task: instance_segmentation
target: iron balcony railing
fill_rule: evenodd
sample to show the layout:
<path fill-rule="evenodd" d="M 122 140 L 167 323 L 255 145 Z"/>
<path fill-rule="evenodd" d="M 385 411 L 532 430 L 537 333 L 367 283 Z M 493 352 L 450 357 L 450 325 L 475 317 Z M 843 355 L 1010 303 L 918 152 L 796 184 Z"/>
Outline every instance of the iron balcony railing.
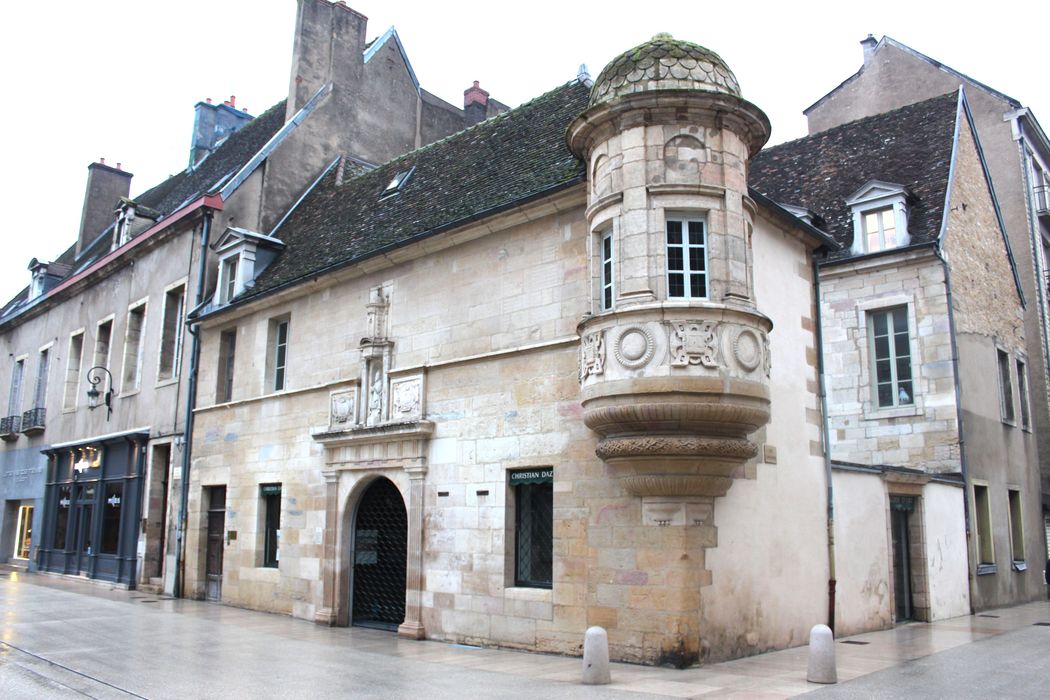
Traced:
<path fill-rule="evenodd" d="M 24 412 L 21 419 L 21 431 L 26 434 L 31 434 L 43 431 L 45 426 L 46 413 L 46 409 L 42 407 L 37 407 Z"/>
<path fill-rule="evenodd" d="M 1034 188 L 1034 196 L 1037 213 L 1041 216 L 1050 216 L 1050 185 L 1042 185 Z"/>
<path fill-rule="evenodd" d="M 21 415 L 17 415 L 0 418 L 0 437 L 8 440 L 16 438 L 21 426 Z"/>

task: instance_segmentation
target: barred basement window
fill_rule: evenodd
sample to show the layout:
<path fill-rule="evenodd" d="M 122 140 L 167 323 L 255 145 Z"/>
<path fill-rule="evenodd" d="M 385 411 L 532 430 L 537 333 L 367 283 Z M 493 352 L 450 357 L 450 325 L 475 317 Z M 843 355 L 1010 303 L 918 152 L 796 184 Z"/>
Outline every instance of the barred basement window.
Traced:
<path fill-rule="evenodd" d="M 707 298 L 707 288 L 706 271 L 707 267 L 705 226 L 703 220 L 679 217 L 666 219 L 666 259 L 668 298 L 695 299 Z"/>
<path fill-rule="evenodd" d="M 514 492 L 515 514 L 515 585 L 525 587 L 548 588 L 552 586 L 553 534 L 553 468 L 537 468 L 529 470 L 509 472 L 509 483 Z"/>
<path fill-rule="evenodd" d="M 260 492 L 263 522 L 263 550 L 262 567 L 278 568 L 279 558 L 280 518 L 282 486 L 280 483 L 260 485 Z"/>

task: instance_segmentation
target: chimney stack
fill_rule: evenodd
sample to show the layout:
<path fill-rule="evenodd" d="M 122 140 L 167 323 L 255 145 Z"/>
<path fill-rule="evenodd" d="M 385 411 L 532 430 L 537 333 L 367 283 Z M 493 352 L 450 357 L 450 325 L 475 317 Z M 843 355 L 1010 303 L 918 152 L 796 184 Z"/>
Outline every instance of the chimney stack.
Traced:
<path fill-rule="evenodd" d="M 473 86 L 464 91 L 464 113 L 467 126 L 476 124 L 486 119 L 487 117 L 489 97 L 490 93 L 480 88 L 479 81 L 475 80 Z"/>
<path fill-rule="evenodd" d="M 873 57 L 875 52 L 875 49 L 878 43 L 871 33 L 868 36 L 860 42 L 863 49 L 863 66 L 867 66 Z"/>
<path fill-rule="evenodd" d="M 235 96 L 231 95 L 229 100 L 225 101 L 220 105 L 214 105 L 210 98 L 196 104 L 189 168 L 193 168 L 229 136 L 251 121 L 253 117 L 245 111 L 237 111 L 235 103 Z"/>
<path fill-rule="evenodd" d="M 88 176 L 79 234 L 74 254 L 78 257 L 88 245 L 114 221 L 114 209 L 120 197 L 129 197 L 132 174 L 123 170 L 106 165 L 102 157 L 98 163 L 93 163 L 88 166 Z"/>
<path fill-rule="evenodd" d="M 327 0 L 299 0 L 298 4 L 289 89 L 285 121 L 290 120 L 322 86 L 330 82 L 346 91 L 360 84 L 364 66 L 365 37 L 367 18 L 341 2 L 332 3 Z"/>

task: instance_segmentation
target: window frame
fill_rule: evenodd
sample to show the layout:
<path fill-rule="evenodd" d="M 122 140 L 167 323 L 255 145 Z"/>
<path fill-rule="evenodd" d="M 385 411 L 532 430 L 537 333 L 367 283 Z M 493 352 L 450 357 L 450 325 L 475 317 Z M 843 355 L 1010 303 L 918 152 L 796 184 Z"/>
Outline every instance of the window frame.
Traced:
<path fill-rule="evenodd" d="M 24 398 L 25 372 L 28 355 L 24 355 L 16 357 L 12 366 L 11 381 L 9 388 L 9 394 L 8 411 L 5 415 L 10 417 L 17 416 L 22 417 L 22 405 Z"/>
<path fill-rule="evenodd" d="M 553 584 L 553 467 L 540 467 L 529 469 L 516 469 L 508 472 L 508 486 L 513 493 L 514 513 L 512 528 L 513 563 L 512 578 L 513 586 L 521 588 L 551 589 Z M 523 541 L 523 532 L 528 534 L 528 563 L 524 559 L 526 545 Z M 532 480 L 516 481 L 527 475 L 537 475 Z M 538 561 L 532 555 L 537 552 L 541 554 Z M 538 568 L 538 576 L 531 573 Z M 537 534 L 541 540 L 537 545 Z"/>
<path fill-rule="evenodd" d="M 1008 505 L 1012 566 L 1013 570 L 1024 570 L 1026 558 L 1023 519 L 1023 506 L 1020 488 L 1007 487 Z"/>
<path fill-rule="evenodd" d="M 613 231 L 611 227 L 600 232 L 598 237 L 599 245 L 599 308 L 602 312 L 614 310 L 615 306 L 615 257 Z"/>
<path fill-rule="evenodd" d="M 974 481 L 972 485 L 972 497 L 974 517 L 973 522 L 975 531 L 974 544 L 978 575 L 995 573 L 996 569 L 993 537 L 989 485 L 985 482 Z"/>
<path fill-rule="evenodd" d="M 38 350 L 38 355 L 37 372 L 34 385 L 33 404 L 34 409 L 41 408 L 46 410 L 47 395 L 51 365 L 51 353 L 54 343 L 50 343 Z"/>
<path fill-rule="evenodd" d="M 237 328 L 222 330 L 219 335 L 218 363 L 216 378 L 216 403 L 226 403 L 233 400 L 233 392 L 234 370 L 236 358 Z"/>
<path fill-rule="evenodd" d="M 905 304 L 866 310 L 866 325 L 872 402 L 876 410 L 913 409 L 916 405 L 916 378 L 911 328 L 910 306 Z M 879 393 L 880 383 L 878 373 L 878 364 L 880 360 L 877 349 L 876 332 L 876 319 L 885 315 L 889 340 L 886 345 L 890 356 L 880 359 L 888 361 L 890 369 L 890 382 L 892 403 L 883 405 Z M 898 354 L 895 340 L 900 331 L 895 331 L 896 326 L 894 314 L 898 312 L 904 312 L 904 326 L 908 344 L 908 353 L 907 357 L 910 377 L 906 380 L 900 380 L 898 365 L 901 358 Z M 909 382 L 911 391 L 909 403 L 902 403 L 900 397 L 902 381 Z"/>
<path fill-rule="evenodd" d="M 179 379 L 181 367 L 181 355 L 184 336 L 184 325 L 186 309 L 186 301 L 187 285 L 185 280 L 181 280 L 164 289 L 164 301 L 162 310 L 161 329 L 157 355 L 158 359 L 156 380 L 157 384 L 174 382 Z M 174 313 L 175 319 L 172 324 L 170 316 L 170 301 L 176 292 L 178 299 Z M 166 356 L 165 346 L 170 346 L 170 365 L 165 373 Z"/>
<path fill-rule="evenodd" d="M 892 205 L 862 210 L 860 214 L 861 230 L 864 240 L 864 244 L 866 252 L 876 252 L 888 250 L 900 247 L 897 241 L 897 217 L 894 209 Z M 892 223 L 893 245 L 888 245 L 886 234 L 890 229 L 886 226 L 886 218 Z M 869 230 L 868 223 L 871 216 L 876 217 L 878 226 L 877 232 Z M 877 234 L 878 243 L 877 247 L 871 247 L 871 238 L 873 233 Z"/>
<path fill-rule="evenodd" d="M 228 304 L 240 291 L 239 279 L 240 273 L 241 252 L 238 250 L 233 253 L 220 258 L 217 285 L 219 292 L 219 303 L 223 305 Z"/>
<path fill-rule="evenodd" d="M 120 391 L 120 396 L 127 396 L 136 393 L 141 389 L 145 339 L 148 317 L 148 297 L 129 304 L 126 317 L 126 321 Z M 134 329 L 134 349 L 131 344 L 133 335 L 132 317 L 140 313 L 141 320 L 137 329 Z"/>
<path fill-rule="evenodd" d="M 1001 422 L 1008 425 L 1016 426 L 1016 412 L 1014 402 L 1013 373 L 1014 369 L 1010 353 L 1001 347 L 996 346 L 996 365 L 998 377 L 999 391 L 1000 414 Z"/>
<path fill-rule="evenodd" d="M 907 247 L 911 241 L 908 226 L 909 211 L 907 201 L 911 194 L 903 185 L 871 179 L 845 200 L 852 213 L 853 223 L 853 240 L 850 252 L 856 255 L 875 253 Z M 865 221 L 867 215 L 885 210 L 892 211 L 894 226 L 895 244 L 891 247 L 885 247 L 884 231 L 880 230 L 880 247 L 874 250 L 868 245 L 867 228 Z"/>
<path fill-rule="evenodd" d="M 261 551 L 260 566 L 264 568 L 279 568 L 280 556 L 281 524 L 281 509 L 283 497 L 283 485 L 279 482 L 265 483 L 259 485 Z"/>
<path fill-rule="evenodd" d="M 708 242 L 706 216 L 699 212 L 670 212 L 665 216 L 663 241 L 665 298 L 669 300 L 687 301 L 698 300 L 706 300 L 710 298 Z M 701 249 L 703 264 L 702 269 L 693 269 L 693 259 L 689 252 L 695 249 Z M 670 228 L 672 223 L 681 224 L 680 243 L 674 244 L 670 242 L 671 233 Z M 691 243 L 691 226 L 694 222 L 701 226 L 700 236 L 702 241 L 699 245 Z M 682 295 L 672 294 L 672 275 L 682 275 Z M 671 270 L 672 248 L 680 251 L 682 269 L 678 270 Z M 692 293 L 693 275 L 699 275 L 702 279 L 703 293 L 697 296 Z"/>
<path fill-rule="evenodd" d="M 62 406 L 64 412 L 75 411 L 79 405 L 80 397 L 80 374 L 83 363 L 85 329 L 81 328 L 70 333 L 67 348 L 66 371 L 65 381 L 63 385 L 63 401 Z M 74 358 L 74 343 L 79 344 Z"/>
<path fill-rule="evenodd" d="M 1015 357 L 1015 367 L 1017 375 L 1017 392 L 1019 409 L 1020 427 L 1027 432 L 1031 432 L 1032 426 L 1026 360 L 1021 357 Z"/>
<path fill-rule="evenodd" d="M 281 316 L 270 319 L 267 337 L 268 343 L 266 369 L 267 373 L 265 384 L 269 393 L 285 391 L 288 386 L 288 349 L 290 338 L 290 315 L 286 314 Z"/>

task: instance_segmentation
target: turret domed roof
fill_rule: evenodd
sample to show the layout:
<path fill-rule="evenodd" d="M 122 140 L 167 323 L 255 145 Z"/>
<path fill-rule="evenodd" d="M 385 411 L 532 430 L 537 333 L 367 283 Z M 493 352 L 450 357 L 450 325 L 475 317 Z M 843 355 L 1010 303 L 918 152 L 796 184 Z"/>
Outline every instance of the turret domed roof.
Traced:
<path fill-rule="evenodd" d="M 704 47 L 688 42 L 674 39 L 670 34 L 661 33 L 644 43 L 623 53 L 608 64 L 593 85 L 590 96 L 590 105 L 606 102 L 627 94 L 651 90 L 700 90 L 740 96 L 739 84 L 731 70 L 717 54 Z"/>

